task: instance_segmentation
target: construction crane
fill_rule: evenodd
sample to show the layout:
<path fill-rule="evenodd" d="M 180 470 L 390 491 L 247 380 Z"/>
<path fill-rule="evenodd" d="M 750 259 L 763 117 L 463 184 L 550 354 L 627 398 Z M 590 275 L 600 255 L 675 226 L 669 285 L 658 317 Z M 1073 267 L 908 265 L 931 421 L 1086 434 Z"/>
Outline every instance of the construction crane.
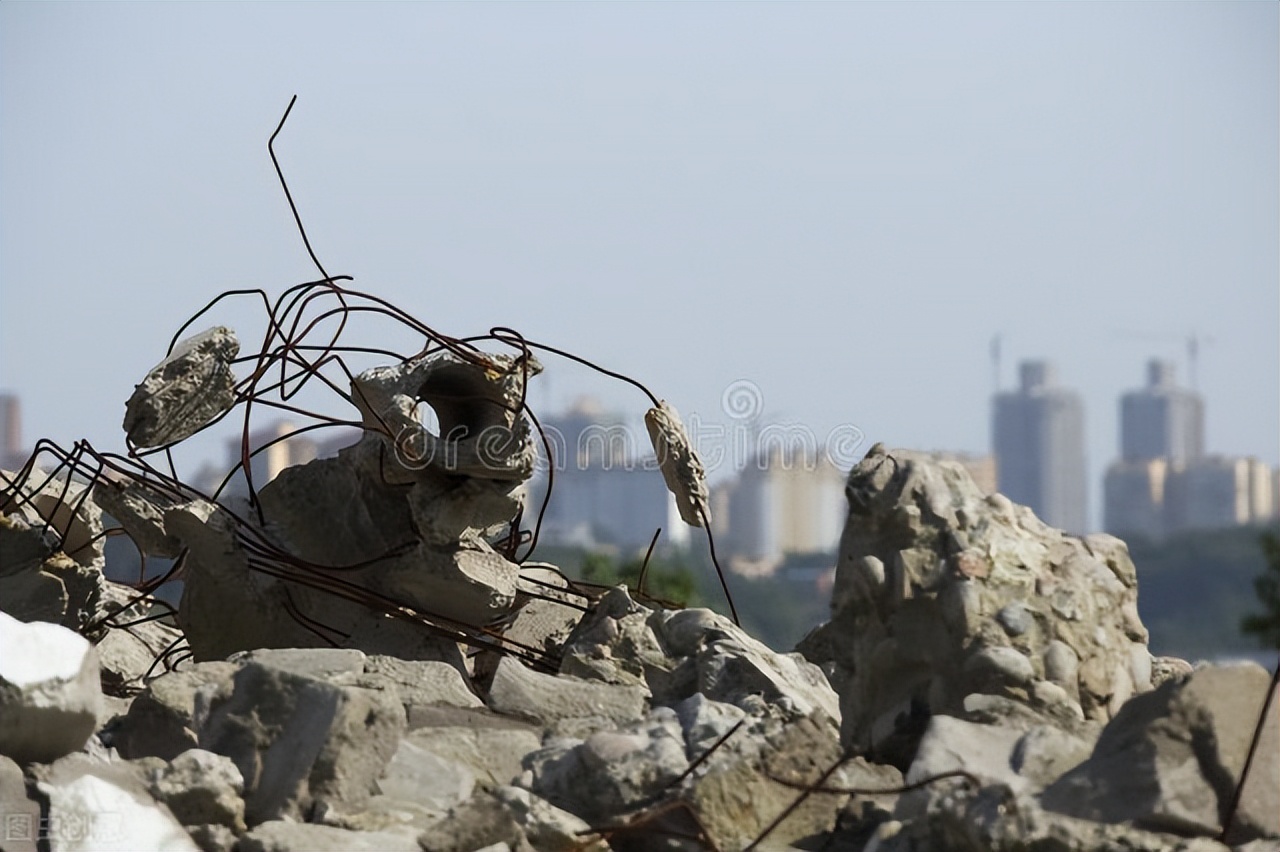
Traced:
<path fill-rule="evenodd" d="M 1194 330 L 1182 335 L 1124 330 L 1117 330 L 1116 336 L 1126 339 L 1156 341 L 1167 343 L 1178 342 L 1184 344 L 1187 363 L 1189 385 L 1192 391 L 1199 392 L 1199 360 L 1202 347 L 1213 344 L 1214 338 Z"/>

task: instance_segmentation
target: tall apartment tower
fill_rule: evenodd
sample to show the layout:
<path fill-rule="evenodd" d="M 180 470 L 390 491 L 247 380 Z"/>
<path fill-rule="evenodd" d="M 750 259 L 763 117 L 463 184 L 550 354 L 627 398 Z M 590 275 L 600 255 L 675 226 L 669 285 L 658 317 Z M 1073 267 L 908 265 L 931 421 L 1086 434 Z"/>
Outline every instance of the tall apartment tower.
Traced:
<path fill-rule="evenodd" d="M 25 460 L 22 450 L 20 401 L 16 394 L 4 393 L 0 395 L 0 468 L 15 469 L 22 466 Z"/>
<path fill-rule="evenodd" d="M 1087 478 L 1084 443 L 1084 412 L 1082 400 L 1076 392 L 1056 385 L 1054 369 L 1047 361 L 1025 361 L 1020 364 L 1020 387 L 1017 391 L 998 393 L 994 399 L 993 442 L 1000 492 L 1014 502 L 1027 505 L 1046 523 L 1072 533 L 1083 534 L 1087 527 Z"/>
<path fill-rule="evenodd" d="M 1128 536 L 1136 533 L 1156 540 L 1183 524 L 1189 505 L 1189 481 L 1178 486 L 1188 467 L 1197 465 L 1204 455 L 1204 403 L 1197 393 L 1176 386 L 1173 363 L 1154 359 L 1147 364 L 1147 387 L 1123 394 L 1120 403 L 1120 459 L 1110 465 L 1104 477 L 1104 528 L 1110 533 Z M 1198 494 L 1203 488 L 1191 489 Z"/>
<path fill-rule="evenodd" d="M 1164 458 L 1175 464 L 1185 464 L 1201 457 L 1204 451 L 1204 405 L 1200 395 L 1177 386 L 1174 377 L 1174 365 L 1170 362 L 1153 359 L 1147 364 L 1147 387 L 1123 394 L 1120 407 L 1121 433 L 1121 459 L 1127 462 L 1147 461 Z"/>

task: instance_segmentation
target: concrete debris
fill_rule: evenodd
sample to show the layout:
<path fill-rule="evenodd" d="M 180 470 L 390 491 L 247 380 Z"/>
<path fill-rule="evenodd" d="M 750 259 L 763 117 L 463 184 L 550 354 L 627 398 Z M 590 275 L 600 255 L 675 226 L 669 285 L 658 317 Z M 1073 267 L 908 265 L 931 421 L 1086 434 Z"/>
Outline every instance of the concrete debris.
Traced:
<path fill-rule="evenodd" d="M 262 823 L 241 837 L 236 848 L 239 852 L 423 852 L 416 840 L 391 832 L 363 832 L 329 826 L 279 820 Z"/>
<path fill-rule="evenodd" d="M 101 603 L 103 576 L 102 513 L 84 484 L 64 475 L 54 476 L 35 469 L 27 479 L 19 481 L 17 475 L 4 471 L 0 493 L 0 610 L 24 621 L 50 621 L 78 631 L 92 625 L 102 614 Z"/>
<path fill-rule="evenodd" d="M 586 680 L 565 675 L 555 676 L 534 671 L 511 658 L 503 658 L 498 665 L 489 691 L 488 704 L 494 711 L 528 719 L 546 725 L 568 719 L 597 718 L 616 724 L 638 720 L 644 713 L 649 692 L 640 686 L 612 684 Z"/>
<path fill-rule="evenodd" d="M 82 748 L 96 728 L 103 702 L 96 651 L 87 640 L 62 626 L 43 622 L 22 623 L 0 611 L 0 753 L 23 765 L 35 762 L 47 763 Z"/>
<path fill-rule="evenodd" d="M 185 439 L 228 411 L 235 402 L 235 379 L 230 365 L 239 352 L 239 344 L 232 329 L 219 326 L 180 341 L 170 354 L 147 374 L 127 401 L 123 427 L 131 444 L 142 449 L 166 446 Z"/>
<path fill-rule="evenodd" d="M 158 801 L 163 802 L 184 826 L 221 825 L 240 833 L 245 830 L 244 780 L 242 774 L 230 758 L 197 748 L 186 751 L 167 763 L 157 758 L 151 758 L 159 764 L 146 775 L 149 791 Z"/>
<path fill-rule="evenodd" d="M 1078 538 L 1051 528 L 1001 495 L 985 496 L 959 464 L 935 461 L 925 454 L 886 450 L 878 443 L 850 473 L 847 485 L 849 513 L 839 551 L 830 622 L 808 635 L 800 647 L 812 662 L 829 666 L 842 703 L 844 743 L 855 750 L 906 767 L 931 715 L 961 715 L 968 695 L 1004 696 L 1059 718 L 1110 719 L 1131 696 L 1151 690 L 1151 660 L 1146 648 L 1147 634 L 1136 613 L 1136 572 L 1123 543 L 1105 534 Z"/>
<path fill-rule="evenodd" d="M 257 504 L 210 500 L 163 480 L 98 478 L 91 500 L 79 481 L 46 479 L 0 513 L 0 608 L 0 654 L 0 805 L 9 827 L 33 826 L 32 836 L 5 835 L 4 849 L 401 850 L 516 852 L 823 848 L 850 852 L 1164 850 L 1216 852 L 1270 679 L 1259 667 L 1199 667 L 1149 654 L 1137 607 L 1136 575 L 1123 544 L 1107 536 L 1068 537 L 999 495 L 984 496 L 957 465 L 876 446 L 848 477 L 849 514 L 837 565 L 830 618 L 790 653 L 778 653 L 711 609 L 645 606 L 621 587 L 598 591 L 572 585 L 554 565 L 516 561 L 511 522 L 521 512 L 535 452 L 521 407 L 536 361 L 458 349 L 360 373 L 351 386 L 366 431 L 352 446 L 255 484 Z M 186 342 L 137 389 L 126 420 L 134 447 L 165 445 L 192 433 L 234 403 L 231 332 L 219 328 Z M 182 559 L 183 592 L 176 618 L 102 575 L 100 503 L 148 556 Z M 1280 726 L 1272 712 L 1226 838 L 1240 852 L 1280 850 Z M 664 475 L 685 520 L 699 526 L 708 519 L 705 475 L 674 410 L 664 402 L 645 417 Z M 421 428 L 420 405 L 435 409 L 439 435 Z"/>
<path fill-rule="evenodd" d="M 1130 822 L 1143 828 L 1186 834 L 1220 835 L 1271 679 L 1263 668 L 1251 663 L 1225 667 L 1209 666 L 1196 670 L 1186 680 L 1165 682 L 1158 690 L 1132 699 L 1104 729 L 1090 759 L 1058 780 L 1043 796 L 1046 808 L 1106 823 Z M 1272 710 L 1262 735 L 1228 840 L 1239 844 L 1263 837 L 1280 838 L 1280 717 Z"/>
<path fill-rule="evenodd" d="M 36 772 L 37 787 L 47 802 L 47 819 L 41 822 L 46 840 L 57 852 L 134 852 L 142 849 L 169 852 L 199 852 L 198 847 L 167 807 L 155 800 L 135 773 L 128 766 L 104 764 L 81 754 L 72 754 Z"/>
<path fill-rule="evenodd" d="M 709 493 L 703 463 L 691 443 L 676 409 L 664 400 L 646 412 L 645 423 L 664 481 L 676 500 L 676 504 L 682 520 L 695 527 L 703 527 L 710 523 Z"/>
<path fill-rule="evenodd" d="M 230 757 L 243 774 L 247 819 L 251 825 L 270 819 L 305 816 L 314 806 L 329 801 L 358 804 L 374 792 L 376 780 L 381 776 L 405 729 L 405 711 L 397 697 L 377 690 L 338 686 L 315 677 L 252 660 L 242 665 L 230 681 L 207 696 L 207 710 L 198 731 L 200 747 Z"/>

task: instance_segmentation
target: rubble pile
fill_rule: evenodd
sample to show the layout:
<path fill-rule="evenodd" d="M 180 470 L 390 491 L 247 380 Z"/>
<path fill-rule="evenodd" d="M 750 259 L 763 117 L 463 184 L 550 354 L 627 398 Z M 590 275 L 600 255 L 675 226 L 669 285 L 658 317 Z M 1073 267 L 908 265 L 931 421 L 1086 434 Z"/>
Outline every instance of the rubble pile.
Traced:
<path fill-rule="evenodd" d="M 820 849 L 883 852 L 918 850 L 1280 850 L 1280 718 L 1274 703 L 1255 749 L 1251 740 L 1273 681 L 1259 666 L 1199 666 L 1151 658 L 1136 607 L 1137 579 L 1123 542 L 1106 536 L 1068 537 L 1001 496 L 983 496 L 959 466 L 876 445 L 848 476 L 849 516 L 838 558 L 830 617 L 789 654 L 769 648 L 711 609 L 668 609 L 622 587 L 593 591 L 565 579 L 554 566 L 517 559 L 507 532 L 520 514 L 537 447 L 521 406 L 536 360 L 445 348 L 355 375 L 349 383 L 364 435 L 337 455 L 288 469 L 240 503 L 146 476 L 5 475 L 0 502 L 0 797 L 6 850 L 151 849 L 257 852 L 300 850 L 673 850 Z M 137 388 L 125 419 L 132 447 L 160 447 L 193 434 L 245 398 L 231 371 L 239 347 L 229 330 L 217 327 L 182 344 Z M 176 612 L 103 576 L 103 511 L 150 557 L 180 558 L 184 591 Z M 648 421 L 686 522 L 706 524 L 705 479 L 673 409 L 662 403 Z M 421 427 L 420 404 L 437 412 L 439 435 Z"/>

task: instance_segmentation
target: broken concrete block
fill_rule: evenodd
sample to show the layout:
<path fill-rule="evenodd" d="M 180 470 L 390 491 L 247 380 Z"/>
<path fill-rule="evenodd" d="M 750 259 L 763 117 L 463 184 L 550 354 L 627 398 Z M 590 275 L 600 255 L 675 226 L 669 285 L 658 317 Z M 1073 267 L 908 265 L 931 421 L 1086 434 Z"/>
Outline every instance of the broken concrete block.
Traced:
<path fill-rule="evenodd" d="M 681 729 L 674 712 L 667 708 L 659 708 L 642 721 L 609 731 L 597 731 L 575 746 L 555 744 L 526 757 L 526 767 L 532 774 L 530 789 L 548 801 L 590 822 L 625 812 L 656 796 L 682 775 L 688 766 Z"/>
<path fill-rule="evenodd" d="M 588 823 L 572 814 L 553 805 L 521 787 L 503 786 L 492 791 L 492 795 L 503 804 L 523 831 L 530 845 L 539 852 L 608 852 L 608 845 L 602 840 L 590 838 L 591 828 Z"/>
<path fill-rule="evenodd" d="M 962 715 L 965 698 L 975 693 L 1009 697 L 1036 709 L 1051 704 L 1067 706 L 1059 694 L 1036 684 L 1056 683 L 1090 720 L 1107 721 L 1125 697 L 1150 690 L 1150 669 L 1133 662 L 1146 653 L 1145 634 L 1134 609 L 1137 593 L 1134 569 L 1122 542 L 1108 536 L 1074 537 L 1047 526 L 998 495 L 985 495 L 961 466 L 923 454 L 874 446 L 848 476 L 849 513 L 838 555 L 831 620 L 804 639 L 800 649 L 812 662 L 828 666 L 842 699 L 844 742 L 859 753 L 892 754 L 895 764 L 908 766 L 929 714 Z"/>
<path fill-rule="evenodd" d="M 522 758 L 542 746 L 542 727 L 486 710 L 445 706 L 417 706 L 409 712 L 409 731 L 403 740 L 440 757 L 469 767 L 479 785 L 487 789 L 509 783 L 522 772 Z"/>
<path fill-rule="evenodd" d="M 814 784 L 844 757 L 839 745 L 839 733 L 836 723 L 819 711 L 812 716 L 784 725 L 773 724 L 766 731 L 731 738 L 707 760 L 707 771 L 687 784 L 680 796 L 692 806 L 718 849 L 742 849 L 757 839 L 770 824 L 799 798 L 802 791 L 773 779 L 796 784 Z M 847 798 L 846 794 L 816 793 L 808 796 L 768 837 L 768 842 L 779 847 L 831 831 Z"/>
<path fill-rule="evenodd" d="M 410 802 L 443 815 L 452 807 L 470 798 L 476 784 L 475 774 L 466 765 L 440 756 L 418 746 L 410 738 L 401 741 L 382 775 L 376 782 L 378 791 L 385 796 Z"/>
<path fill-rule="evenodd" d="M 451 810 L 449 814 L 421 834 L 418 839 L 421 849 L 436 852 L 475 852 L 500 844 L 506 844 L 508 849 L 532 852 L 524 832 L 516 818 L 503 802 L 486 792 L 481 792 Z"/>
<path fill-rule="evenodd" d="M 228 757 L 196 748 L 184 752 L 165 765 L 149 772 L 146 779 L 151 793 L 158 801 L 163 802 L 183 825 L 188 826 L 215 824 L 225 826 L 237 832 L 245 831 L 243 791 L 244 783 L 240 771 Z"/>
<path fill-rule="evenodd" d="M 198 731 L 200 747 L 232 758 L 245 779 L 246 819 L 251 825 L 285 816 L 298 817 L 316 805 L 330 802 L 357 805 L 368 798 L 405 730 L 404 710 L 397 697 L 372 690 L 337 686 L 318 679 L 255 662 L 246 662 L 231 680 L 208 698 L 208 713 Z"/>
<path fill-rule="evenodd" d="M 494 711 L 536 721 L 545 725 L 561 720 L 588 717 L 602 717 L 618 724 L 635 721 L 644 715 L 648 694 L 644 688 L 589 681 L 564 675 L 554 676 L 533 671 L 508 656 L 499 662 L 489 691 L 488 704 Z"/>
<path fill-rule="evenodd" d="M 408 472 L 430 467 L 445 473 L 494 480 L 525 480 L 532 472 L 535 451 L 521 407 L 526 379 L 540 372 L 542 367 L 533 358 L 476 352 L 468 359 L 448 351 L 362 372 L 352 381 L 352 396 L 363 417 L 365 430 L 384 435 L 397 463 Z M 432 434 L 423 427 L 418 415 L 418 402 L 426 402 L 437 414 L 440 435 Z"/>
<path fill-rule="evenodd" d="M 664 481 L 676 500 L 676 504 L 682 520 L 695 527 L 701 527 L 710 522 L 709 493 L 703 463 L 689 440 L 677 410 L 664 400 L 646 412 L 645 423 Z"/>
<path fill-rule="evenodd" d="M 376 689 L 394 689 L 404 706 L 412 728 L 414 715 L 418 708 L 426 708 L 440 705 L 461 708 L 477 708 L 485 706 L 483 702 L 470 687 L 457 666 L 446 662 L 426 660 L 406 660 L 384 655 L 371 655 L 366 658 L 362 674 L 354 680 L 352 685 Z"/>
<path fill-rule="evenodd" d="M 95 730 L 103 702 L 96 653 L 87 640 L 62 626 L 43 622 L 22 623 L 0 611 L 0 752 L 21 764 L 36 762 L 47 763 L 81 748 Z"/>
<path fill-rule="evenodd" d="M 203 687 L 213 692 L 231 681 L 237 669 L 235 663 L 212 661 L 193 665 L 181 671 L 167 673 L 153 679 L 132 702 L 127 713 L 112 723 L 104 735 L 121 756 L 130 760 L 153 756 L 169 762 L 185 751 L 198 747 L 197 723 L 195 719 L 196 695 Z"/>
<path fill-rule="evenodd" d="M 73 754 L 38 770 L 37 787 L 48 800 L 48 833 L 51 848 L 60 852 L 135 852 L 142 849 L 172 852 L 200 852 L 196 845 L 166 807 L 153 799 L 141 781 L 126 764 L 106 765 L 82 754 Z"/>
<path fill-rule="evenodd" d="M 166 446 L 185 439 L 229 410 L 235 402 L 235 378 L 231 370 L 231 363 L 239 352 L 239 344 L 231 328 L 217 326 L 179 342 L 165 359 L 151 370 L 134 391 L 127 403 L 123 427 L 131 444 L 141 449 Z"/>
<path fill-rule="evenodd" d="M 1047 789 L 1041 799 L 1047 809 L 1105 823 L 1130 822 L 1143 828 L 1192 835 L 1218 836 L 1240 775 L 1270 680 L 1265 670 L 1252 663 L 1229 666 L 1208 666 L 1195 670 L 1186 680 L 1169 680 L 1155 691 L 1131 699 L 1103 731 L 1090 758 Z M 1280 810 L 1276 806 L 1276 791 L 1280 789 L 1280 721 L 1273 703 L 1228 840 L 1241 843 L 1259 838 L 1280 838 Z"/>
<path fill-rule="evenodd" d="M 354 831 L 336 827 L 288 821 L 269 821 L 258 825 L 240 838 L 236 849 L 240 852 L 422 852 L 422 848 L 413 839 L 394 832 L 376 832 Z"/>
<path fill-rule="evenodd" d="M 101 614 L 103 552 L 101 510 L 87 493 L 87 485 L 62 475 L 54 476 L 35 468 L 27 478 L 0 489 L 0 513 L 0 535 L 0 609 L 24 621 L 50 621 L 78 631 L 98 620 Z"/>

